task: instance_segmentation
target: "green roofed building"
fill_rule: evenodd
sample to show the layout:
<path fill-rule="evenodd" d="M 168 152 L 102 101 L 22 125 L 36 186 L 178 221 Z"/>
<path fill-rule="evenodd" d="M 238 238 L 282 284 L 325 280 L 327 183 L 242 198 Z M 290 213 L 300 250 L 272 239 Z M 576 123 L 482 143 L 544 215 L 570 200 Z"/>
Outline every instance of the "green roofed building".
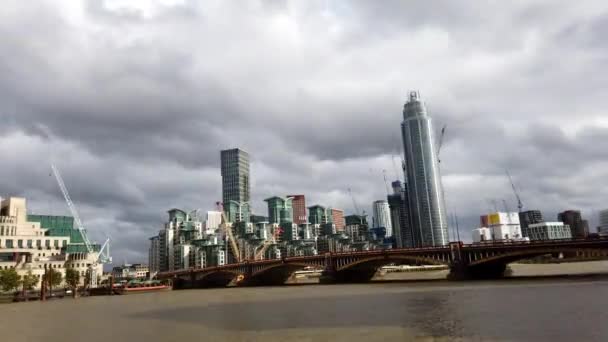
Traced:
<path fill-rule="evenodd" d="M 66 253 L 70 254 L 79 253 L 87 253 L 82 234 L 79 230 L 74 227 L 74 220 L 72 216 L 35 215 L 28 215 L 27 218 L 29 222 L 39 222 L 41 228 L 47 229 L 45 236 L 60 237 L 70 237 L 69 243 L 66 248 Z M 93 251 L 99 252 L 101 246 L 97 244 L 92 244 Z"/>

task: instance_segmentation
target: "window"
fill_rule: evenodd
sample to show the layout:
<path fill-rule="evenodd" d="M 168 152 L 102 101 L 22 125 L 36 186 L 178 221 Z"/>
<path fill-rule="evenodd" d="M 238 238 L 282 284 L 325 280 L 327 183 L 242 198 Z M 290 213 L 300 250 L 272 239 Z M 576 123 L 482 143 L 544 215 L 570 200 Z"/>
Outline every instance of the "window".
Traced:
<path fill-rule="evenodd" d="M 23 241 L 22 239 L 18 239 L 17 243 L 18 247 L 19 248 L 23 248 Z"/>
<path fill-rule="evenodd" d="M 36 247 L 39 248 L 41 247 L 41 240 L 36 240 Z"/>
<path fill-rule="evenodd" d="M 59 247 L 59 240 L 54 240 L 54 247 L 57 248 Z"/>
<path fill-rule="evenodd" d="M 13 248 L 13 240 L 11 239 L 7 239 L 6 242 L 6 248 Z"/>
<path fill-rule="evenodd" d="M 50 240 L 45 240 L 45 246 L 46 248 L 50 248 Z"/>
<path fill-rule="evenodd" d="M 29 239 L 27 241 L 27 248 L 32 248 L 32 241 L 33 240 Z"/>
<path fill-rule="evenodd" d="M 66 247 L 67 243 L 67 240 L 62 240 L 62 247 Z"/>

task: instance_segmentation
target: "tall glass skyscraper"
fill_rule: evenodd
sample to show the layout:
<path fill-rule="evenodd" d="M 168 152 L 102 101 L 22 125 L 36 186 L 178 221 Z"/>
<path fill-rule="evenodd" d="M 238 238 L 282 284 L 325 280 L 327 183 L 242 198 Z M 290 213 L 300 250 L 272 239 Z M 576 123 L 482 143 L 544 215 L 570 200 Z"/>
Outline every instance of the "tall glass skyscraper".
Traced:
<path fill-rule="evenodd" d="M 373 202 L 373 227 L 378 228 L 382 227 L 386 229 L 386 237 L 390 237 L 393 235 L 390 210 L 388 200 L 378 200 Z"/>
<path fill-rule="evenodd" d="M 221 151 L 221 165 L 222 187 L 222 199 L 225 212 L 230 222 L 237 222 L 241 221 L 248 222 L 250 217 L 249 203 L 250 197 L 249 155 L 245 151 L 235 148 Z"/>
<path fill-rule="evenodd" d="M 414 247 L 448 245 L 448 237 L 447 218 L 444 205 L 443 192 L 436 150 L 436 142 L 431 118 L 427 115 L 426 106 L 421 100 L 418 92 L 412 91 L 409 95 L 409 99 L 404 106 L 403 113 L 402 132 L 406 169 L 407 192 L 410 209 Z"/>

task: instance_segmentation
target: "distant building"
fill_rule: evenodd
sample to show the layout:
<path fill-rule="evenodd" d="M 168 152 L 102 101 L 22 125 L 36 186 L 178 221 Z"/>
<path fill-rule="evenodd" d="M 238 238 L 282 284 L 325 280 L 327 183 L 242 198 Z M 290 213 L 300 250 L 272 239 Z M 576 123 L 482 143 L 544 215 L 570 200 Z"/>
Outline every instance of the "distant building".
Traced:
<path fill-rule="evenodd" d="M 347 235 L 351 237 L 355 241 L 363 241 L 367 239 L 369 229 L 366 215 L 346 215 L 345 218 L 345 231 Z"/>
<path fill-rule="evenodd" d="M 327 213 L 326 208 L 320 205 L 314 205 L 308 208 L 308 210 L 309 217 L 308 217 L 310 225 L 311 224 L 323 224 L 328 223 L 330 219 L 328 217 Z"/>
<path fill-rule="evenodd" d="M 269 220 L 267 216 L 257 215 L 251 215 L 250 218 L 250 222 L 255 223 L 253 224 L 262 223 L 269 223 Z"/>
<path fill-rule="evenodd" d="M 415 246 L 413 239 L 413 234 L 411 230 L 411 225 L 409 221 L 409 209 L 407 199 L 406 190 L 402 183 L 399 180 L 392 182 L 393 194 L 389 194 L 387 197 L 390 211 L 393 234 L 397 248 L 410 248 Z"/>
<path fill-rule="evenodd" d="M 148 261 L 149 269 L 150 273 L 150 277 L 153 277 L 156 273 L 160 272 L 160 238 L 159 235 L 149 238 L 150 242 Z"/>
<path fill-rule="evenodd" d="M 222 217 L 222 212 L 220 211 L 207 211 L 206 216 L 205 225 L 205 229 L 208 230 L 214 230 L 219 228 L 221 223 Z"/>
<path fill-rule="evenodd" d="M 558 214 L 558 221 L 562 222 L 570 227 L 573 238 L 586 238 L 589 234 L 589 228 L 588 221 L 582 219 L 581 212 L 577 210 L 568 210 Z"/>
<path fill-rule="evenodd" d="M 378 200 L 373 202 L 373 228 L 381 228 L 381 227 L 385 228 L 386 233 L 386 237 L 392 237 L 392 228 L 390 210 L 389 204 L 387 200 Z"/>
<path fill-rule="evenodd" d="M 416 236 L 414 240 L 421 243 L 416 247 L 427 246 L 440 246 L 448 244 L 448 230 L 439 165 L 436 152 L 437 148 L 431 117 L 428 116 L 425 104 L 421 99 L 418 92 L 411 91 L 407 102 L 403 108 L 402 136 L 406 169 L 408 198 L 412 220 L 412 230 Z"/>
<path fill-rule="evenodd" d="M 568 239 L 572 238 L 572 234 L 569 226 L 564 224 L 563 222 L 543 222 L 541 223 L 530 224 L 528 227 L 528 231 L 530 240 L 543 240 L 564 239 Z"/>
<path fill-rule="evenodd" d="M 604 209 L 606 210 L 601 210 L 599 213 L 599 220 L 598 233 L 603 236 L 607 236 L 608 234 L 608 209 Z"/>
<path fill-rule="evenodd" d="M 490 229 L 486 227 L 479 227 L 481 228 L 474 229 L 472 232 L 472 240 L 474 243 L 478 243 L 488 241 L 492 241 L 492 233 Z"/>
<path fill-rule="evenodd" d="M 222 198 L 223 202 L 223 208 L 230 222 L 249 221 L 250 182 L 249 161 L 249 154 L 242 150 L 236 148 L 221 151 Z"/>
<path fill-rule="evenodd" d="M 66 216 L 36 215 L 28 214 L 26 199 L 19 197 L 8 197 L 0 201 L 0 270 L 13 269 L 21 276 L 31 273 L 38 280 L 35 286 L 39 288 L 45 267 L 58 271 L 64 277 L 66 269 L 75 269 L 80 275 L 80 283 L 84 285 L 84 280 L 88 271 L 93 273 L 95 281 L 91 281 L 94 287 L 97 279 L 102 275 L 103 265 L 94 263 L 99 259 L 100 246 L 96 244 L 91 245 L 92 251 L 88 251 L 81 232 L 74 225 L 74 217 Z"/>
<path fill-rule="evenodd" d="M 340 209 L 331 208 L 331 220 L 332 222 L 335 226 L 336 231 L 340 232 L 344 232 L 345 226 L 344 211 Z"/>
<path fill-rule="evenodd" d="M 123 264 L 125 265 L 113 267 L 112 272 L 112 276 L 116 282 L 127 280 L 138 279 L 142 280 L 147 278 L 149 275 L 149 269 L 148 265 L 140 264 Z"/>
<path fill-rule="evenodd" d="M 289 195 L 286 197 L 293 197 L 292 203 L 293 213 L 293 223 L 298 224 L 296 225 L 306 224 L 308 220 L 306 210 L 306 204 L 304 195 Z"/>
<path fill-rule="evenodd" d="M 481 222 L 487 222 L 487 227 L 481 227 L 479 228 L 488 228 L 489 230 L 491 240 L 501 241 L 510 240 L 519 240 L 523 238 L 521 230 L 520 222 L 518 213 L 514 212 L 497 212 L 487 215 L 487 219 L 482 219 Z M 474 231 L 473 232 L 473 239 L 475 240 L 477 234 L 479 234 L 479 240 L 487 238 L 485 230 Z"/>
<path fill-rule="evenodd" d="M 288 222 L 291 223 L 293 222 L 293 215 L 292 200 L 294 199 L 289 197 L 285 198 L 276 196 L 265 199 L 268 205 L 268 215 L 269 223 L 278 223 L 280 224 Z"/>
<path fill-rule="evenodd" d="M 544 220 L 541 211 L 537 210 L 530 210 L 524 211 L 519 213 L 519 219 L 523 237 L 529 237 L 528 226 L 532 224 L 542 223 Z"/>

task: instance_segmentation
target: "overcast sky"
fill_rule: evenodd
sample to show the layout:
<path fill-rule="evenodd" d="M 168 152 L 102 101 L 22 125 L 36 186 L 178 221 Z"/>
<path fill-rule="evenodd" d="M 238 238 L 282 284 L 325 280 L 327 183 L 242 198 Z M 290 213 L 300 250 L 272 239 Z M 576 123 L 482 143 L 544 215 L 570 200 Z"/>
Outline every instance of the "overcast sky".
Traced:
<path fill-rule="evenodd" d="M 266 211 L 263 199 L 275 195 L 305 193 L 308 205 L 319 203 L 353 212 L 353 203 L 346 189 L 351 188 L 357 202 L 369 212 L 372 201 L 386 196 L 382 169 L 390 179 L 404 178 L 394 165 L 400 163 L 402 106 L 410 89 L 420 90 L 437 130 L 447 124 L 441 164 L 448 209 L 461 217 L 460 232 L 467 240 L 481 213 L 489 212 L 494 198 L 499 208 L 516 209 L 516 202 L 504 170 L 510 169 L 527 209 L 541 209 L 547 219 L 555 220 L 559 209 L 581 209 L 595 228 L 598 209 L 608 207 L 605 183 L 608 173 L 608 4 L 604 1 L 435 1 L 431 7 L 427 1 L 184 1 L 138 0 L 40 1 L 4 0 L 0 14 L 0 196 L 27 196 L 30 213 L 69 214 L 55 180 L 49 176 L 51 160 L 58 166 L 93 240 L 102 241 L 106 235 L 112 236 L 115 262 L 147 261 L 148 239 L 162 227 L 168 208 L 212 210 L 221 196 L 220 149 L 238 147 L 251 153 L 251 178 L 254 209 L 259 215 Z"/>

